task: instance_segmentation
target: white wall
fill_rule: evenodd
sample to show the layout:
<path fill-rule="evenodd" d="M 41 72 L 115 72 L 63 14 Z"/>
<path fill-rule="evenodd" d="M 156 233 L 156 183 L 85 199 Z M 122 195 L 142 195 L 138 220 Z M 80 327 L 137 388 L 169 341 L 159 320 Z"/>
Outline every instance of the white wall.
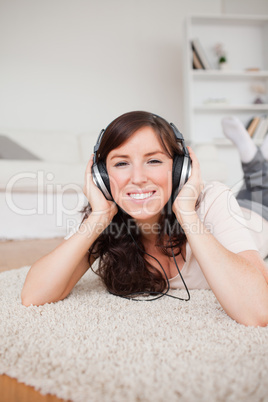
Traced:
<path fill-rule="evenodd" d="M 268 0 L 222 0 L 222 11 L 223 13 L 232 14 L 251 14 L 264 15 L 268 14 Z"/>
<path fill-rule="evenodd" d="M 0 128 L 47 129 L 85 131 L 99 131 L 118 115 L 130 110 L 141 109 L 155 112 L 175 123 L 183 130 L 183 87 L 182 64 L 183 22 L 187 14 L 212 13 L 268 13 L 268 0 L 17 0 L 0 0 Z"/>
<path fill-rule="evenodd" d="M 172 121 L 183 129 L 182 113 L 183 101 L 182 53 L 183 33 L 183 22 L 187 14 L 210 13 L 221 13 L 221 0 L 16 0 L 0 0 L 0 127 L 31 129 L 50 129 L 84 131 L 98 131 L 123 112 L 137 109 L 153 111 Z"/>

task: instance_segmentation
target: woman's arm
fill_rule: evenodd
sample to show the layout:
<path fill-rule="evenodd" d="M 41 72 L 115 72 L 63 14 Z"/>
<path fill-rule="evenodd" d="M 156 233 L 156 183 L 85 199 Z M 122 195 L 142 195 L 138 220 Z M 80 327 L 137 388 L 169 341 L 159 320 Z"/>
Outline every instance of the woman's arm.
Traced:
<path fill-rule="evenodd" d="M 196 213 L 184 216 L 180 223 L 185 231 L 191 249 L 209 285 L 223 308 L 229 316 L 238 322 L 245 325 L 262 326 L 268 325 L 268 286 L 263 273 L 265 269 L 255 253 L 258 255 L 256 251 L 249 251 L 242 253 L 236 254 L 226 249 L 206 228 L 200 220 Z M 191 226 L 199 228 L 198 232 L 191 231 Z"/>
<path fill-rule="evenodd" d="M 237 253 L 239 255 L 245 258 L 251 262 L 263 275 L 267 284 L 268 284 L 268 267 L 261 256 L 259 252 L 254 250 L 248 250 L 246 251 L 245 251 Z"/>
<path fill-rule="evenodd" d="M 83 191 L 88 200 L 91 207 L 92 211 L 88 218 L 83 222 L 78 231 L 70 238 L 59 245 L 55 250 L 43 257 L 33 264 L 28 273 L 21 294 L 22 304 L 29 306 L 30 304 L 39 305 L 52 302 L 55 302 L 64 298 L 69 294 L 73 287 L 87 270 L 94 261 L 87 262 L 87 257 L 88 251 L 94 242 L 102 232 L 110 223 L 117 212 L 117 205 L 112 201 L 107 201 L 100 190 L 93 181 L 91 171 L 93 163 L 93 153 L 86 167 L 84 185 Z"/>
<path fill-rule="evenodd" d="M 87 270 L 94 261 L 88 262 L 88 250 L 93 243 L 97 238 L 101 232 L 107 225 L 100 215 L 96 216 L 93 214 L 83 222 L 77 233 L 67 240 L 65 240 L 51 252 L 34 263 L 28 273 L 22 291 L 21 296 L 22 304 L 26 306 L 32 305 L 41 305 L 47 303 L 55 302 L 64 298 L 68 295 L 74 286 Z"/>
<path fill-rule="evenodd" d="M 196 201 L 203 187 L 199 163 L 193 151 L 189 148 L 190 156 L 192 160 L 192 172 L 190 177 L 179 193 L 173 205 L 173 210 L 180 224 L 184 230 L 191 249 L 207 281 L 218 300 L 227 314 L 238 322 L 245 325 L 262 326 L 268 325 L 268 288 L 266 272 L 265 268 L 259 258 L 257 252 L 251 251 L 236 254 L 230 251 L 223 246 L 200 220 L 195 210 Z"/>

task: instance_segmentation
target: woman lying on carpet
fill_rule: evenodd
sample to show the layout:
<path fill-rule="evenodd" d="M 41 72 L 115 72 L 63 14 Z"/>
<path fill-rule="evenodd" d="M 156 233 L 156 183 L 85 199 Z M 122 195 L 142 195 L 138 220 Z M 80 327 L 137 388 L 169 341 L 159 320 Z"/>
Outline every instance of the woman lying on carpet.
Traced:
<path fill-rule="evenodd" d="M 184 146 L 183 138 L 175 126 L 166 122 L 163 118 L 147 112 L 131 112 L 118 117 L 101 133 L 86 169 L 84 191 L 89 203 L 85 210 L 84 218 L 77 232 L 65 240 L 56 249 L 33 264 L 26 278 L 22 293 L 22 303 L 26 306 L 31 304 L 39 305 L 64 299 L 97 258 L 99 262 L 97 272 L 110 292 L 124 297 L 144 299 L 140 293 L 160 298 L 170 288 L 211 289 L 227 314 L 236 321 L 245 325 L 264 326 L 268 325 L 268 271 L 263 259 L 268 253 L 268 135 L 260 149 L 256 147 L 240 121 L 234 118 L 223 119 L 224 133 L 237 145 L 244 171 L 246 188 L 240 191 L 236 200 L 230 189 L 225 185 L 216 181 L 206 183 L 202 181 L 199 163 L 192 149 Z M 249 214 L 250 219 L 245 219 L 242 213 Z"/>

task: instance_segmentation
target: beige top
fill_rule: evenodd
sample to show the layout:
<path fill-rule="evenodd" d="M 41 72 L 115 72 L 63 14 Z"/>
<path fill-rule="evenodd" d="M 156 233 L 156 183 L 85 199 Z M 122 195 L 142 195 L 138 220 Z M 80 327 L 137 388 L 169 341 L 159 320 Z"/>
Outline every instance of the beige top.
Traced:
<path fill-rule="evenodd" d="M 264 259 L 268 253 L 268 222 L 255 212 L 240 207 L 231 190 L 225 185 L 216 181 L 206 182 L 203 190 L 200 195 L 201 201 L 197 213 L 200 219 L 203 223 L 220 243 L 227 249 L 235 253 L 247 250 L 258 250 Z M 200 267 L 191 250 L 188 241 L 186 244 L 186 262 L 180 271 L 186 284 L 189 289 L 208 289 L 210 288 L 204 276 Z M 185 288 L 179 274 L 169 280 L 171 288 Z"/>

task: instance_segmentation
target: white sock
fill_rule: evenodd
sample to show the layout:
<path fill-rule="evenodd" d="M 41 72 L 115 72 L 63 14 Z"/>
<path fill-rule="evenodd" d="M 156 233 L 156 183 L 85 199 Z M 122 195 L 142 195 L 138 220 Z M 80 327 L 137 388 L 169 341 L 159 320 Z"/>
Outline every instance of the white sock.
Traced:
<path fill-rule="evenodd" d="M 268 133 L 264 138 L 264 140 L 260 148 L 261 151 L 265 159 L 268 161 Z"/>
<path fill-rule="evenodd" d="M 246 163 L 250 162 L 253 158 L 257 152 L 257 148 L 255 144 L 242 123 L 238 118 L 234 117 L 226 117 L 222 119 L 222 124 L 224 135 L 232 141 L 236 146 L 239 152 L 240 156 L 241 162 Z"/>

